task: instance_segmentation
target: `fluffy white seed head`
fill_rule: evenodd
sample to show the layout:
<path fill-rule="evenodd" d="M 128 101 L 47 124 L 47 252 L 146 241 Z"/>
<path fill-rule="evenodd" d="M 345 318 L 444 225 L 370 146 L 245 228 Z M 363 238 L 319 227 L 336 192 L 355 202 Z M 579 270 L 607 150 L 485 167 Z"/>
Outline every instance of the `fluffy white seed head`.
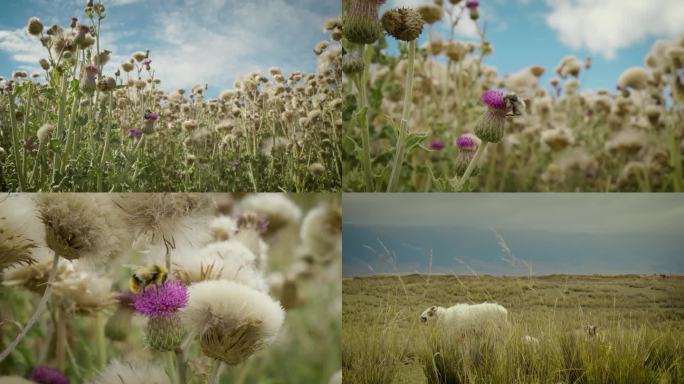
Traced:
<path fill-rule="evenodd" d="M 284 312 L 280 304 L 267 295 L 246 286 L 233 282 L 222 280 L 215 280 L 194 284 L 189 287 L 189 298 L 188 305 L 181 310 L 184 319 L 189 327 L 198 331 L 201 349 L 205 355 L 232 365 L 243 361 L 259 350 L 272 343 L 279 331 L 284 321 Z"/>

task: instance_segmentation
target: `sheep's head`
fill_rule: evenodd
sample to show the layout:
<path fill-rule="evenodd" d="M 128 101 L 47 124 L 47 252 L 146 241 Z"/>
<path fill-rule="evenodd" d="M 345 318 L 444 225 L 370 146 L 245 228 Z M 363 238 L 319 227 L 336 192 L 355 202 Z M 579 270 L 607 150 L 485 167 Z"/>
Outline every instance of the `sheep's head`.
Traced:
<path fill-rule="evenodd" d="M 437 316 L 437 311 L 438 307 L 436 306 L 432 306 L 424 311 L 421 315 L 420 318 L 421 322 L 425 323 L 432 319 L 435 319 Z"/>

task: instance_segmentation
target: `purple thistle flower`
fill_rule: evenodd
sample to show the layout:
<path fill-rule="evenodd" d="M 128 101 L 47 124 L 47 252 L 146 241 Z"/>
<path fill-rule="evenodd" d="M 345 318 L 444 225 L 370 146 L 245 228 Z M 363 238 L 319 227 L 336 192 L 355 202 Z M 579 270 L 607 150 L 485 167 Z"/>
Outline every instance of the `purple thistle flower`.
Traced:
<path fill-rule="evenodd" d="M 69 379 L 60 371 L 54 368 L 44 366 L 40 366 L 33 369 L 30 378 L 31 380 L 40 384 L 69 384 Z"/>
<path fill-rule="evenodd" d="M 143 62 L 144 65 L 149 66 L 152 62 L 152 60 L 148 58 L 149 59 L 145 59 Z"/>
<path fill-rule="evenodd" d="M 479 6 L 479 1 L 477 0 L 468 0 L 466 3 L 466 7 L 470 9 L 477 9 Z"/>
<path fill-rule="evenodd" d="M 141 130 L 137 128 L 130 128 L 128 131 L 129 135 L 132 137 L 136 139 L 140 139 L 141 138 L 143 133 L 142 130 Z"/>
<path fill-rule="evenodd" d="M 446 147 L 446 144 L 442 141 L 438 139 L 433 139 L 428 147 L 432 150 L 440 151 Z"/>
<path fill-rule="evenodd" d="M 159 116 L 157 113 L 149 111 L 146 111 L 144 115 L 144 119 L 147 120 L 157 121 L 159 117 Z"/>
<path fill-rule="evenodd" d="M 477 144 L 473 137 L 469 135 L 461 135 L 456 139 L 455 143 L 457 147 L 460 151 L 473 151 L 477 148 Z"/>
<path fill-rule="evenodd" d="M 492 90 L 487 90 L 482 94 L 481 98 L 481 102 L 491 108 L 498 109 L 505 109 L 506 107 L 504 99 L 504 95 L 503 92 L 496 91 Z"/>
<path fill-rule="evenodd" d="M 133 299 L 133 305 L 136 310 L 145 316 L 150 317 L 169 316 L 174 314 L 178 309 L 186 306 L 188 301 L 188 293 L 186 288 L 177 280 L 169 280 L 161 285 L 155 287 L 149 286 L 145 289 L 138 292 Z"/>
<path fill-rule="evenodd" d="M 75 16 L 72 16 L 71 19 L 72 22 L 76 23 L 78 20 L 79 19 Z"/>

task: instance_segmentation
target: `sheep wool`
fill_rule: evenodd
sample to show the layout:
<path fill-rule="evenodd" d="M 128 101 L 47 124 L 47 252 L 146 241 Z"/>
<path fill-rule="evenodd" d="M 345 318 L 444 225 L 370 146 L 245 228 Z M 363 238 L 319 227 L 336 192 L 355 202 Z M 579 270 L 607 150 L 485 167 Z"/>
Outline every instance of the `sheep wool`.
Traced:
<path fill-rule="evenodd" d="M 187 307 L 182 309 L 183 317 L 190 329 L 195 329 L 198 333 L 202 352 L 209 357 L 219 360 L 231 365 L 240 363 L 259 350 L 273 342 L 277 335 L 284 321 L 284 311 L 280 304 L 267 295 L 248 287 L 231 281 L 218 280 L 198 283 L 189 287 L 189 301 Z"/>
<path fill-rule="evenodd" d="M 497 303 L 484 303 L 471 305 L 469 304 L 457 304 L 448 308 L 434 306 L 429 308 L 422 313 L 420 317 L 422 322 L 435 321 L 440 325 L 448 329 L 456 331 L 474 330 L 482 328 L 487 325 L 496 326 L 504 326 L 508 324 L 507 315 L 507 310 L 502 306 Z"/>

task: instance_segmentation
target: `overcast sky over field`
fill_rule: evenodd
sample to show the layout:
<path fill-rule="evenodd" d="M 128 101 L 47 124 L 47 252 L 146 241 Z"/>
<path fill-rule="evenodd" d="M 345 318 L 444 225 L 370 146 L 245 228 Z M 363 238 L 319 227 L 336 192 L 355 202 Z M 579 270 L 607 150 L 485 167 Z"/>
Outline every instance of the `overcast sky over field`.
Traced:
<path fill-rule="evenodd" d="M 299 70 L 312 72 L 316 65 L 313 46 L 327 36 L 321 32 L 323 20 L 338 14 L 340 6 L 338 0 L 145 0 L 104 0 L 108 17 L 104 22 L 102 34 L 104 48 L 112 50 L 116 64 L 129 57 L 133 51 L 150 49 L 153 66 L 166 89 L 187 88 L 195 84 L 209 83 L 209 93 L 216 96 L 223 88 L 231 87 L 236 78 L 256 69 L 264 71 L 271 66 L 278 66 L 287 71 Z M 48 26 L 54 23 L 68 26 L 71 16 L 83 17 L 84 0 L 12 0 L 3 2 L 0 17 L 0 76 L 8 77 L 14 69 L 37 69 L 37 60 L 45 55 L 39 43 L 24 32 L 26 21 L 32 16 L 37 16 Z"/>
<path fill-rule="evenodd" d="M 533 274 L 568 273 L 584 274 L 653 273 L 684 273 L 684 194 L 439 194 L 344 194 L 343 199 L 344 234 L 343 243 L 344 275 L 361 275 L 395 271 L 382 244 L 396 254 L 397 268 L 401 273 L 427 272 L 429 267 L 429 249 L 433 252 L 432 271 L 438 273 L 453 273 L 514 274 L 529 273 L 528 262 Z M 504 240 L 519 262 L 512 261 L 502 249 L 500 239 Z"/>
<path fill-rule="evenodd" d="M 547 70 L 542 80 L 546 86 L 557 64 L 565 55 L 574 54 L 582 60 L 587 56 L 593 57 L 593 68 L 580 76 L 584 89 L 606 88 L 613 90 L 620 72 L 631 66 L 643 66 L 643 59 L 655 40 L 684 36 L 684 1 L 677 0 L 481 0 L 481 20 L 488 20 L 487 37 L 495 46 L 495 54 L 484 61 L 496 67 L 501 75 L 513 73 L 530 65 L 543 65 Z M 472 39 L 478 37 L 474 24 L 466 17 L 457 30 L 457 39 Z M 409 6 L 432 3 L 432 0 L 388 0 L 386 7 Z M 427 39 L 427 33 L 423 33 L 421 43 Z M 442 35 L 447 37 L 445 25 Z"/>

